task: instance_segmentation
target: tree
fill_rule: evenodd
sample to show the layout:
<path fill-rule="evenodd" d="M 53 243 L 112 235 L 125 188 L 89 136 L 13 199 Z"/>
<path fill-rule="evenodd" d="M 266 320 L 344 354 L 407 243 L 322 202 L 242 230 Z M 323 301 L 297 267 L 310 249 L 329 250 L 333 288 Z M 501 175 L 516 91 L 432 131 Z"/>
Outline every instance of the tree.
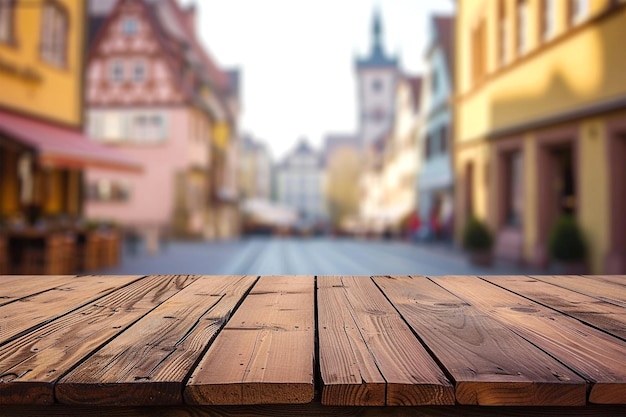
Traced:
<path fill-rule="evenodd" d="M 326 200 L 331 221 L 335 227 L 341 227 L 343 223 L 354 217 L 358 214 L 360 199 L 360 194 L 359 183 L 362 170 L 362 161 L 358 150 L 351 147 L 341 147 L 333 151 L 329 156 L 326 167 Z"/>

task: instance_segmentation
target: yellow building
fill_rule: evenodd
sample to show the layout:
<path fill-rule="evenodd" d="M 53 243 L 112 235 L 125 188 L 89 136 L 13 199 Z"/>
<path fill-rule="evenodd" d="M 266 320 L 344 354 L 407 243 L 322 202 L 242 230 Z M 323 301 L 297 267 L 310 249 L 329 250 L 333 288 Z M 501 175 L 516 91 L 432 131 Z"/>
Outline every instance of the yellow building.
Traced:
<path fill-rule="evenodd" d="M 81 212 L 82 169 L 88 164 L 113 168 L 134 169 L 135 165 L 120 155 L 93 144 L 82 134 L 83 120 L 83 81 L 85 53 L 84 43 L 86 28 L 86 2 L 82 0 L 8 0 L 0 3 L 0 217 L 30 217 L 38 214 L 52 216 L 60 215 L 79 216 Z"/>
<path fill-rule="evenodd" d="M 626 2 L 618 0 L 459 0 L 456 36 L 455 174 L 456 180 L 456 236 L 459 241 L 465 222 L 471 214 L 485 220 L 495 234 L 497 255 L 530 264 L 546 266 L 549 260 L 547 246 L 551 227 L 562 213 L 574 214 L 587 240 L 591 271 L 595 273 L 626 272 L 626 120 Z"/>

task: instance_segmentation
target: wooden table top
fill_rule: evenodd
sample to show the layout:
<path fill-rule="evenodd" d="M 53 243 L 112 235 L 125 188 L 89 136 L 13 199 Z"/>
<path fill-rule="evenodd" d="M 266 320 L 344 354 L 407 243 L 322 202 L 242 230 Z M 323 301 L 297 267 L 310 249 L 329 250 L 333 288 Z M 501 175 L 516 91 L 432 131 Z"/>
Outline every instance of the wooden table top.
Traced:
<path fill-rule="evenodd" d="M 155 275 L 147 276 L 0 276 L 0 415 L 172 415 L 438 415 L 563 415 L 626 415 L 626 276 L 456 276 L 434 277 L 412 276 L 223 276 Z"/>

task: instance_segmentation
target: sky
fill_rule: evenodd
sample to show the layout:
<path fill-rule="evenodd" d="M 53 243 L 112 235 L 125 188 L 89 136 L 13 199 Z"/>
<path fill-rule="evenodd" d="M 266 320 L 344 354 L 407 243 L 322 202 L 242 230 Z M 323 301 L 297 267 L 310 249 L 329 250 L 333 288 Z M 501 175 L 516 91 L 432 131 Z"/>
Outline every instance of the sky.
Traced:
<path fill-rule="evenodd" d="M 425 45 L 428 39 L 428 18 L 434 14 L 453 14 L 455 0 L 180 0 L 183 5 L 195 3 L 197 7 L 197 30 L 204 44 L 221 67 L 228 68 L 238 67 L 241 72 L 241 105 L 240 132 L 250 134 L 268 144 L 275 158 L 280 160 L 303 136 L 319 149 L 328 133 L 355 133 L 357 129 L 357 96 L 354 57 L 367 55 L 371 42 L 371 24 L 374 10 L 378 8 L 382 16 L 384 39 L 387 52 L 399 56 L 402 72 L 412 75 L 422 72 Z"/>

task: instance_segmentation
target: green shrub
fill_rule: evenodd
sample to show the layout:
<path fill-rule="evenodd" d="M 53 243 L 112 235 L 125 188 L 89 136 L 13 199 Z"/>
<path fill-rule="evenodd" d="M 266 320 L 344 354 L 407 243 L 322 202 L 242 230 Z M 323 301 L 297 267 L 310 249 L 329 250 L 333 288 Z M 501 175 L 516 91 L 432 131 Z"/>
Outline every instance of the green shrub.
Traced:
<path fill-rule="evenodd" d="M 562 261 L 575 261 L 584 260 L 586 255 L 586 245 L 582 231 L 579 226 L 574 217 L 569 215 L 564 215 L 558 219 L 551 231 L 549 242 L 549 248 L 550 254 L 554 259 Z"/>
<path fill-rule="evenodd" d="M 471 218 L 466 225 L 463 234 L 463 247 L 468 250 L 486 250 L 491 249 L 493 242 L 493 238 L 491 233 L 487 226 L 481 221 L 475 218 Z"/>

